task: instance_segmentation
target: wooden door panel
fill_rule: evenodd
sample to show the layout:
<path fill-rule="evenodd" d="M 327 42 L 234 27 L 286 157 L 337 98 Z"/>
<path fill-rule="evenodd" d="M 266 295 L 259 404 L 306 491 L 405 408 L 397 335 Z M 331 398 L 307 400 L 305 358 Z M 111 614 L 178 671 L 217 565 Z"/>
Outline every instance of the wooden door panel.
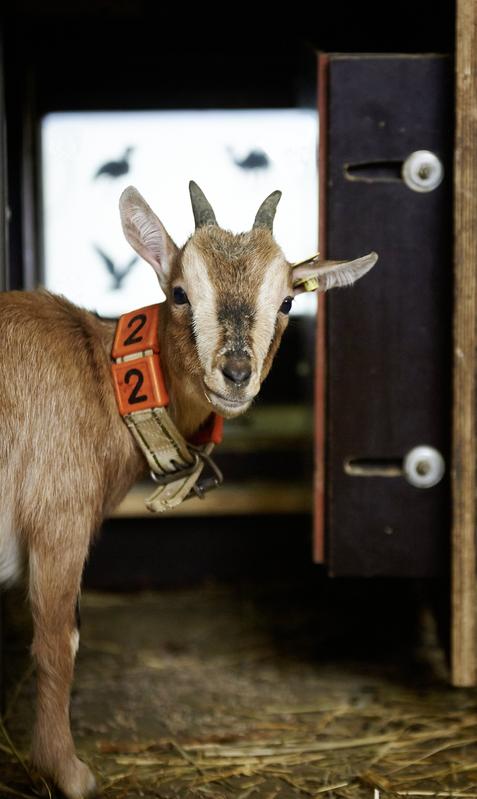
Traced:
<path fill-rule="evenodd" d="M 435 575 L 445 568 L 449 525 L 449 483 L 447 475 L 434 488 L 422 489 L 412 486 L 404 477 L 360 476 L 346 474 L 345 465 L 349 458 L 365 458 L 371 461 L 401 460 L 407 452 L 422 443 L 437 448 L 449 464 L 450 439 L 452 254 L 451 249 L 451 188 L 452 72 L 448 58 L 437 56 L 402 56 L 332 55 L 327 57 L 327 104 L 326 143 L 326 190 L 320 201 L 325 223 L 326 253 L 329 258 L 353 258 L 375 249 L 380 257 L 375 269 L 354 287 L 330 292 L 326 299 L 326 554 L 329 572 L 336 575 Z M 444 181 L 430 193 L 412 191 L 400 177 L 401 164 L 415 150 L 431 150 L 444 163 Z"/>

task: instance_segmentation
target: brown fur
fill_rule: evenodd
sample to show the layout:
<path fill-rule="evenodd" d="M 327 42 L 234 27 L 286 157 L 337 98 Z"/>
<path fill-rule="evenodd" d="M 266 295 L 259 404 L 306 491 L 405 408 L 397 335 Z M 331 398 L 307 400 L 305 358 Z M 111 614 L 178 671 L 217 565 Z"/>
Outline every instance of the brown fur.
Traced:
<path fill-rule="evenodd" d="M 11 529 L 2 533 L 15 536 L 29 572 L 29 589 L 34 625 L 32 652 L 37 665 L 37 711 L 32 746 L 33 765 L 53 779 L 69 797 L 83 796 L 95 783 L 87 768 L 76 759 L 69 726 L 69 696 L 74 660 L 70 639 L 75 628 L 74 612 L 84 563 L 93 533 L 97 530 L 105 514 L 113 508 L 144 469 L 143 460 L 118 413 L 111 383 L 110 352 L 114 328 L 63 299 L 44 292 L 0 294 L 0 335 L 4 345 L 2 356 L 3 401 L 0 405 L 0 506 L 3 518 L 11 519 Z"/>

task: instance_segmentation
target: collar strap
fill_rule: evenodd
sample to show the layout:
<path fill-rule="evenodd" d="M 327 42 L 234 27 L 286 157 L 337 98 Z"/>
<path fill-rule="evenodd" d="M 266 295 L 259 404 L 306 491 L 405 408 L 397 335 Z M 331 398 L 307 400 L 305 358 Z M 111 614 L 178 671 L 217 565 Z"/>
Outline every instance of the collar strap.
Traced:
<path fill-rule="evenodd" d="M 194 435 L 190 441 L 185 440 L 167 412 L 169 400 L 161 366 L 158 334 L 159 304 L 154 304 L 123 315 L 118 320 L 112 351 L 112 376 L 119 412 L 149 464 L 151 477 L 159 486 L 146 501 L 146 505 L 151 511 L 158 512 L 174 508 L 186 499 L 195 496 L 203 497 L 206 492 L 223 482 L 222 474 L 210 456 L 214 446 L 222 440 L 223 418 L 211 413 L 207 421 Z M 206 464 L 212 472 L 212 477 L 200 478 Z"/>

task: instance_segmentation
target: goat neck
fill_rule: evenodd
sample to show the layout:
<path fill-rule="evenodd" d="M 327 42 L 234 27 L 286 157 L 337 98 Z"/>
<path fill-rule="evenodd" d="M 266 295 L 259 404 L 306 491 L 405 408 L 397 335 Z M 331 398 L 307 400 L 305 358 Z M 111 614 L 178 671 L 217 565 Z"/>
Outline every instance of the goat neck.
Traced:
<path fill-rule="evenodd" d="M 170 311 L 166 301 L 161 306 L 159 326 L 159 336 L 161 356 L 161 364 L 170 400 L 168 410 L 172 419 L 184 438 L 189 439 L 206 420 L 213 410 L 204 395 L 200 395 L 197 389 L 197 385 L 177 357 L 178 350 L 174 337 L 170 335 L 171 326 L 168 322 Z"/>

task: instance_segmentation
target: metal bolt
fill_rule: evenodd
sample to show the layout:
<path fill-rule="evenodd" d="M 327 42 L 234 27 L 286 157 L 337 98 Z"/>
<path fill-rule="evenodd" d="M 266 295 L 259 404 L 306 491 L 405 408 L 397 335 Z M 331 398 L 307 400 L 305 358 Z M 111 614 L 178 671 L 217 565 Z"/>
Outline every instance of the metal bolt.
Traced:
<path fill-rule="evenodd" d="M 429 473 L 429 472 L 431 468 L 430 464 L 426 461 L 419 461 L 416 465 L 415 467 L 418 474 L 424 476 Z"/>
<path fill-rule="evenodd" d="M 445 472 L 445 463 L 441 453 L 434 448 L 426 445 L 421 445 L 410 450 L 405 457 L 403 463 L 403 473 L 407 481 L 412 485 L 419 488 L 429 488 L 440 482 Z"/>
<path fill-rule="evenodd" d="M 444 169 L 441 161 L 433 152 L 425 150 L 418 150 L 410 154 L 404 162 L 402 168 L 402 177 L 407 186 L 414 191 L 423 193 L 432 191 L 438 187 L 442 181 L 444 176 Z"/>
<path fill-rule="evenodd" d="M 430 176 L 432 171 L 431 167 L 427 164 L 425 164 L 419 169 L 418 174 L 420 178 L 424 181 L 428 179 Z"/>

